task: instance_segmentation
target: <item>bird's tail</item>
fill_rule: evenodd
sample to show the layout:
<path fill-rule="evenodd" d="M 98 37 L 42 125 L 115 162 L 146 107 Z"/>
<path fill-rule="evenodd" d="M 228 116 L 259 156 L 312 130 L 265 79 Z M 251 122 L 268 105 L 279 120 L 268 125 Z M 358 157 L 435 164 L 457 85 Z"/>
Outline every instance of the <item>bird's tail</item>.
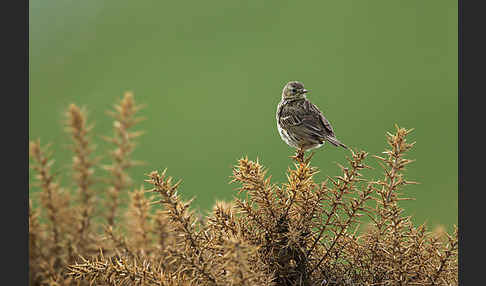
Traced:
<path fill-rule="evenodd" d="M 340 146 L 346 149 L 348 149 L 348 147 L 342 143 L 336 138 L 334 137 L 329 137 L 331 136 L 325 138 L 325 140 L 329 142 L 335 146 Z"/>

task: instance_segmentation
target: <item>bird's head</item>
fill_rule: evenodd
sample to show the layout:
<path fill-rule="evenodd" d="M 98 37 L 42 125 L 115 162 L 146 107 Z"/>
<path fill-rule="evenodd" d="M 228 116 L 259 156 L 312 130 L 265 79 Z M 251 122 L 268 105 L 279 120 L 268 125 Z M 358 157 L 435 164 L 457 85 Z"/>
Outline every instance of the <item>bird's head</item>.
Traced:
<path fill-rule="evenodd" d="M 289 81 L 284 87 L 282 93 L 282 98 L 285 99 L 297 99 L 304 98 L 306 93 L 309 91 L 305 89 L 303 83 L 296 81 Z"/>

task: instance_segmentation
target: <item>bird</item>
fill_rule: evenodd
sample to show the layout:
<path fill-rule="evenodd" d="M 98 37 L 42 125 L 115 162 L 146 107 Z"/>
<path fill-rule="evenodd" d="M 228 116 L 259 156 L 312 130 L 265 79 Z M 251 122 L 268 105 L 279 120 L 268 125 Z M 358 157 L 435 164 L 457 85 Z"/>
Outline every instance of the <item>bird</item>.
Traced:
<path fill-rule="evenodd" d="M 303 155 L 305 151 L 318 148 L 324 145 L 325 142 L 329 142 L 330 144 L 348 149 L 348 147 L 339 141 L 336 137 L 333 129 L 330 123 L 324 116 L 317 106 L 310 102 L 307 98 L 307 94 L 309 90 L 305 89 L 303 83 L 298 81 L 290 81 L 284 87 L 282 92 L 281 99 L 277 107 L 276 118 L 278 131 L 281 137 L 288 145 L 297 149 L 297 154 Z"/>

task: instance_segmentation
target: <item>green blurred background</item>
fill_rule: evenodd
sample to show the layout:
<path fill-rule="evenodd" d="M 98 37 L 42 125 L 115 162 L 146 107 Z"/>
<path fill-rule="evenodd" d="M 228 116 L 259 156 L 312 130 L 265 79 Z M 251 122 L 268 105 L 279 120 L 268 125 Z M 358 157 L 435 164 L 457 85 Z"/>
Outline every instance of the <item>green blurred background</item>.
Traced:
<path fill-rule="evenodd" d="M 385 133 L 394 131 L 394 124 L 415 129 L 409 139 L 418 143 L 408 156 L 418 160 L 407 169 L 408 179 L 422 182 L 406 188 L 406 194 L 417 199 L 402 204 L 417 224 L 426 221 L 429 226 L 444 225 L 449 229 L 457 222 L 458 170 L 457 45 L 457 1 L 382 0 L 304 1 L 143 1 L 109 0 L 110 1 L 30 1 L 30 74 L 29 139 L 41 138 L 42 143 L 52 142 L 56 159 L 55 169 L 63 172 L 71 164 L 68 137 L 63 132 L 63 112 L 72 102 L 87 106 L 96 136 L 111 135 L 112 120 L 104 113 L 128 90 L 133 91 L 138 102 L 148 105 L 141 114 L 148 118 L 137 127 L 146 132 L 134 153 L 134 158 L 145 161 L 146 165 L 134 168 L 131 172 L 136 187 L 143 183 L 144 175 L 152 170 L 167 168 L 170 175 L 184 180 L 180 190 L 185 200 L 196 195 L 195 206 L 202 211 L 208 210 L 217 199 L 231 200 L 237 185 L 228 185 L 231 168 L 241 156 L 258 159 L 268 168 L 274 182 L 283 182 L 293 150 L 280 139 L 276 128 L 275 113 L 283 85 L 290 80 L 301 80 L 310 91 L 310 99 L 321 108 L 333 126 L 338 138 L 347 145 L 379 155 L 385 148 Z M 341 173 L 335 162 L 345 163 L 346 150 L 326 145 L 317 152 L 312 163 L 321 169 L 316 181 Z M 377 170 L 364 172 L 376 179 L 381 173 L 375 159 L 371 158 L 367 162 Z M 97 138 L 97 155 L 105 155 L 108 145 Z M 63 182 L 69 186 L 69 174 L 63 174 Z"/>

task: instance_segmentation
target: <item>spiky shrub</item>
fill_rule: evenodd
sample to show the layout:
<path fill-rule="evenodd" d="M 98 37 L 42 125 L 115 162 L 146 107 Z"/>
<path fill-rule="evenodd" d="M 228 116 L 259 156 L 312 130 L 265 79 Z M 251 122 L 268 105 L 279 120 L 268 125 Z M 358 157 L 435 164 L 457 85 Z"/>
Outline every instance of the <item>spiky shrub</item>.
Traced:
<path fill-rule="evenodd" d="M 166 170 L 149 172 L 146 181 L 151 187 L 146 190 L 142 187 L 131 191 L 127 169 L 135 163 L 129 156 L 135 146 L 133 139 L 141 134 L 130 129 L 139 121 L 135 115 L 138 108 L 131 93 L 127 93 L 111 114 L 114 118 L 115 135 L 109 139 L 116 147 L 111 153 L 112 163 L 104 166 L 110 176 L 102 180 L 97 179 L 96 158 L 90 157 L 93 150 L 85 111 L 72 104 L 68 110 L 68 131 L 73 140 L 73 176 L 76 189 L 60 188 L 57 178 L 52 172 L 49 150 L 37 141 L 30 142 L 31 165 L 37 174 L 40 207 L 34 209 L 29 204 L 29 273 L 31 285 L 323 285 L 457 285 L 457 227 L 453 234 L 427 231 L 425 225 L 414 226 L 399 204 L 404 186 L 415 183 L 405 179 L 403 171 L 412 160 L 406 158 L 406 152 L 414 146 L 405 140 L 410 131 L 396 126 L 396 133 L 387 135 L 388 148 L 384 157 L 374 156 L 384 170 L 381 180 L 368 180 L 363 174 L 368 167 L 368 152 L 351 150 L 341 175 L 322 182 L 313 181 L 318 169 L 310 165 L 312 155 L 296 154 L 293 166 L 287 171 L 287 182 L 280 184 L 272 183 L 261 163 L 242 158 L 234 165 L 231 182 L 239 184 L 238 195 L 232 202 L 216 202 L 210 214 L 203 218 L 190 209 L 191 201 L 182 201 L 177 191 L 180 182 L 167 175 Z M 94 200 L 96 192 L 104 192 L 106 201 L 99 203 Z M 121 209 L 124 192 L 129 194 L 128 208 Z M 104 205 L 103 221 L 96 217 L 99 204 Z M 357 232 L 364 216 L 370 219 L 363 231 Z M 95 188 L 93 182 L 105 182 L 101 187 Z"/>

